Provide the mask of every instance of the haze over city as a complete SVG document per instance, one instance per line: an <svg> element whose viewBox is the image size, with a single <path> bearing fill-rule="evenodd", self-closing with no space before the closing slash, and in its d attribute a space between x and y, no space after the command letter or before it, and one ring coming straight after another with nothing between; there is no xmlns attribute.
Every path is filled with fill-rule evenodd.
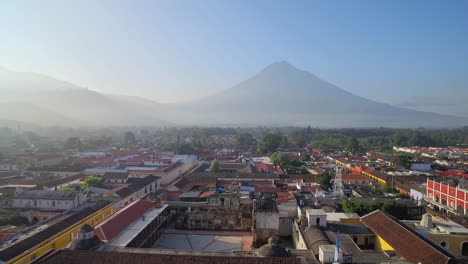
<svg viewBox="0 0 468 264"><path fill-rule="evenodd" d="M0 3L0 264L383 264L468 264L468 1L456 0L154 0L13 0Z"/></svg>

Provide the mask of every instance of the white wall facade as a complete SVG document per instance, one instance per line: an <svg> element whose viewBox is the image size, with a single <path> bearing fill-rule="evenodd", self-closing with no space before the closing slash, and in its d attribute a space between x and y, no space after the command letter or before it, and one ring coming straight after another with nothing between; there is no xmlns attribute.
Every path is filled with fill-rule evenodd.
<svg viewBox="0 0 468 264"><path fill-rule="evenodd" d="M15 208L34 208L46 210L68 210L76 207L87 201L86 200L86 196L80 193L73 199L65 200L43 199L30 199L14 198L12 206Z"/></svg>

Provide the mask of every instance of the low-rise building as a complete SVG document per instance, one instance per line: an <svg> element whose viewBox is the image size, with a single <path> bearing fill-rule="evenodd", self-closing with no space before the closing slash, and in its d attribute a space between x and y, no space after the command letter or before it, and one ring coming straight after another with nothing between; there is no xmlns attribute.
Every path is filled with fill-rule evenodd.
<svg viewBox="0 0 468 264"><path fill-rule="evenodd" d="M64 156L54 153L42 153L38 154L30 154L18 156L16 160L17 160L17 167L19 168L34 167L40 167L55 166L59 164L64 161Z"/></svg>
<svg viewBox="0 0 468 264"><path fill-rule="evenodd" d="M102 178L104 179L104 183L111 185L116 185L128 183L127 182L130 177L130 174L125 172L124 173L116 172L105 172Z"/></svg>
<svg viewBox="0 0 468 264"><path fill-rule="evenodd" d="M15 208L34 208L48 210L68 210L76 207L87 201L86 200L86 196L80 192L70 191L62 191L40 190L21 190L16 192L13 201L12 206Z"/></svg>
<svg viewBox="0 0 468 264"><path fill-rule="evenodd" d="M425 264L437 264L464 263L461 259L450 253L442 248L437 244L427 239L420 234L399 221L384 213L379 210L377 210L361 218L361 222L376 235L375 246L377 250L382 251L395 252L406 260L411 262Z"/></svg>
<svg viewBox="0 0 468 264"><path fill-rule="evenodd" d="M344 184L369 184L370 181L368 177L360 173L354 172L350 173L349 173L342 175L342 180Z"/></svg>

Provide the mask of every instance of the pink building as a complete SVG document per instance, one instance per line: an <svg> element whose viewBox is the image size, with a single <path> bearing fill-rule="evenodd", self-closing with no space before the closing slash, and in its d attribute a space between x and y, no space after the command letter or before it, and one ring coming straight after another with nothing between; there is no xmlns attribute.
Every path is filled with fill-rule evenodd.
<svg viewBox="0 0 468 264"><path fill-rule="evenodd" d="M427 200L432 204L436 206L449 212L466 215L468 207L468 190L462 189L455 187L450 186L449 184L439 183L431 180L427 180Z"/></svg>

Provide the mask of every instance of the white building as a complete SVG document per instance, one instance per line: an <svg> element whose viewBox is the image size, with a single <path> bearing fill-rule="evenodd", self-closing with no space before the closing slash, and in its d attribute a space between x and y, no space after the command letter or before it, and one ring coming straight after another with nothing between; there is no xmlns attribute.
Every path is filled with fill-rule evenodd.
<svg viewBox="0 0 468 264"><path fill-rule="evenodd" d="M86 196L81 193L73 191L62 191L40 190L21 190L16 192L13 201L12 206L15 208L33 208L47 210L68 210L76 207L87 201L86 200Z"/></svg>
<svg viewBox="0 0 468 264"><path fill-rule="evenodd" d="M320 245L319 248L319 259L320 263L324 264L333 263L335 255L336 247L335 245ZM338 262L341 263L342 263L343 257L343 253L344 252L340 251L338 253Z"/></svg>
<svg viewBox="0 0 468 264"><path fill-rule="evenodd" d="M308 225L309 227L313 226L322 227L326 227L327 225L327 215L324 211L323 209L307 209L306 212L306 216L308 221Z"/></svg>

